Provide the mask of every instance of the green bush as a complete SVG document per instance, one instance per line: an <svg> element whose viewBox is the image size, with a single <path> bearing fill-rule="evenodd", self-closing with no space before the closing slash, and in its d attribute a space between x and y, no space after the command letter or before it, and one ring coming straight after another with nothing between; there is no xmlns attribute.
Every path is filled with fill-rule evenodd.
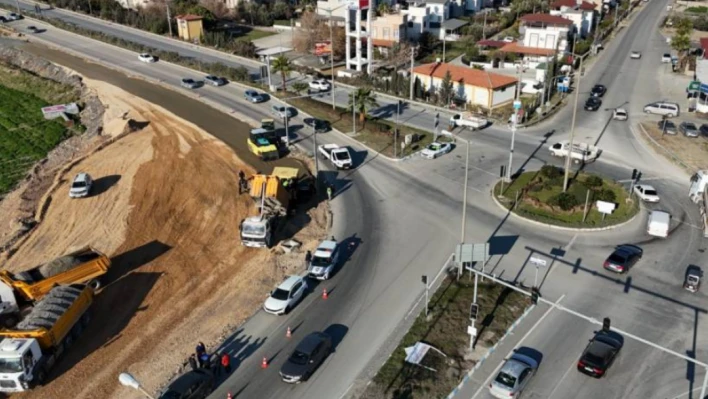
<svg viewBox="0 0 708 399"><path fill-rule="evenodd" d="M531 186L530 185L529 190L531 192L539 192L543 190L545 188L543 184L535 184Z"/></svg>
<svg viewBox="0 0 708 399"><path fill-rule="evenodd" d="M563 185L563 176L556 176L552 178L549 178L543 181L543 187L548 190L550 190L557 187L562 187Z"/></svg>
<svg viewBox="0 0 708 399"><path fill-rule="evenodd" d="M615 202L616 198L616 196L615 192L609 189L603 189L601 190L596 192L595 195L594 199L597 200L608 202Z"/></svg>
<svg viewBox="0 0 708 399"><path fill-rule="evenodd" d="M545 165L541 168L540 172L543 177L549 178L553 178L561 176L563 173L562 169L553 165Z"/></svg>
<svg viewBox="0 0 708 399"><path fill-rule="evenodd" d="M588 187L593 188L597 188L602 186L603 184L603 179L598 176L592 175L588 177L587 177L584 183Z"/></svg>
<svg viewBox="0 0 708 399"><path fill-rule="evenodd" d="M556 206L560 207L563 210L567 211L572 209L578 205L578 201L576 197L570 193L564 192L565 193L560 193L556 195L549 200L549 205Z"/></svg>

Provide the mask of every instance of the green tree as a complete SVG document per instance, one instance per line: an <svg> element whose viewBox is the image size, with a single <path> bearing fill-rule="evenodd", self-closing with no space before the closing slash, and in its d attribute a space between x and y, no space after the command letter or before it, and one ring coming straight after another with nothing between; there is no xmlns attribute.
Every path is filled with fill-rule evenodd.
<svg viewBox="0 0 708 399"><path fill-rule="evenodd" d="M681 18L677 20L675 25L676 29L676 33L677 35L681 35L690 36L693 30L693 23L691 19L687 18Z"/></svg>
<svg viewBox="0 0 708 399"><path fill-rule="evenodd" d="M230 44L232 49L233 49L233 53L244 57L253 58L256 56L256 47L251 40L244 38L240 38Z"/></svg>
<svg viewBox="0 0 708 399"><path fill-rule="evenodd" d="M440 95L440 101L444 104L449 106L450 102L451 102L454 91L454 82L452 81L452 77L450 71L447 71L442 80L439 91Z"/></svg>
<svg viewBox="0 0 708 399"><path fill-rule="evenodd" d="M280 55L272 61L271 68L273 72L281 74L283 91L285 92L287 89L287 77L292 70L289 59L285 55Z"/></svg>
<svg viewBox="0 0 708 399"><path fill-rule="evenodd" d="M671 47L678 52L679 56L690 49L690 37L687 35L680 35L676 34L671 40Z"/></svg>
<svg viewBox="0 0 708 399"><path fill-rule="evenodd" d="M273 19L290 19L292 16L292 10L288 3L282 0L277 0L273 5L272 9Z"/></svg>
<svg viewBox="0 0 708 399"><path fill-rule="evenodd" d="M390 7L387 3L383 3L383 2L379 4L378 5L376 10L378 15L381 16L390 13L391 9Z"/></svg>
<svg viewBox="0 0 708 399"><path fill-rule="evenodd" d="M370 88L359 87L354 91L349 94L348 110L358 113L360 122L364 124L367 112L374 108L379 106L376 100L376 96Z"/></svg>
<svg viewBox="0 0 708 399"><path fill-rule="evenodd" d="M296 82L292 84L291 87L295 92L299 94L308 89L309 87L310 86L306 83L304 82Z"/></svg>

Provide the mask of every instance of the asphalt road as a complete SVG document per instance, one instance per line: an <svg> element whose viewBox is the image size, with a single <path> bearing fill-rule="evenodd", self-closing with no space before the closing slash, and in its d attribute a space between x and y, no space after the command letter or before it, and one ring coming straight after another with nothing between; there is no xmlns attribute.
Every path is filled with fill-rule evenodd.
<svg viewBox="0 0 708 399"><path fill-rule="evenodd" d="M416 157L396 165L368 152L345 136L328 133L317 136L322 141L350 145L363 161L357 171L339 174L339 187L343 189L332 203L336 216L332 233L338 238L355 237L361 240L352 256L332 280L320 286L288 316L277 318L258 312L237 335L234 348L241 361L234 375L215 392L214 398L224 397L227 390L245 397L338 397L367 379L367 365L379 365L390 349L383 345L420 294L420 274L434 275L458 241L464 168L464 144L457 147L451 154L431 162ZM697 211L686 197L687 179L672 166L643 149L626 124L612 122L599 143L607 153L588 169L618 180L628 179L632 167L641 167L663 197L660 206L670 210L678 222L669 240L650 239L644 232L644 216L617 230L579 234L532 225L511 217L493 204L488 191L508 157L509 131L492 128L462 135L473 140L468 209L467 242L494 242L497 251L488 266L505 279L533 283L534 270L527 262L531 253L553 260L551 267L541 272L543 296L554 300L564 294L564 305L599 319L609 315L617 327L683 352L701 347L702 337L693 338L703 294L690 295L679 288L687 263L701 264L703 244L697 225ZM528 391L540 397L655 397L656 392L684 393L689 385L679 363L650 348L629 343L610 377L594 385L565 372L581 351L592 328L588 323L562 317L553 312L523 342L545 354L544 366ZM649 54L664 52L651 29L666 4L651 1L634 23L609 47L587 74L587 82L599 81L610 88L604 100L610 104L620 101L643 104L652 94L649 75L660 59ZM138 62L135 54L50 28L52 32L41 37L66 50L71 49L115 68L123 68L154 81L160 80L187 95L187 91L176 87L186 69L165 63L148 65ZM332 327L340 338L336 352L308 383L290 387L278 381L277 370L299 337L310 331ZM546 124L517 133L514 168L532 169L556 160L549 157L540 136L554 130L548 142L568 136L568 108ZM270 103L254 106L244 103L235 84L220 88L205 87L197 90L201 99L257 120L268 114ZM599 266L615 245L626 241L643 246L646 258L626 277L607 273ZM600 114L578 112L578 124L589 138L598 137L602 127ZM229 143L244 140L246 131L219 132ZM304 148L312 148L308 133L303 128L296 132ZM628 61L630 48L646 52L641 62ZM173 96L148 99L164 106L178 96ZM547 255L556 247L565 250L565 256L555 259ZM318 298L323 285L333 294L326 302ZM259 368L263 356L274 361L266 371ZM472 382L482 386L488 375L477 373ZM180 115L192 121L202 113L195 110ZM296 331L289 342L284 337L288 325ZM665 364L672 372L656 372ZM698 349L698 358L706 355Z"/></svg>

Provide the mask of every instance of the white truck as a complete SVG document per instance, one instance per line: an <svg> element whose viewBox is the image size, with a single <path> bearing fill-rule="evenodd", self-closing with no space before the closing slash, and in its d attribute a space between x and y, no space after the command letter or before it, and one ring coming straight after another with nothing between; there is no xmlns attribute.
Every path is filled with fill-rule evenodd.
<svg viewBox="0 0 708 399"><path fill-rule="evenodd" d="M469 113L464 113L462 114L457 114L452 116L449 123L452 128L462 126L470 128L472 130L477 130L485 128L489 125L489 121L482 117L475 116Z"/></svg>
<svg viewBox="0 0 708 399"><path fill-rule="evenodd" d="M706 187L708 183L708 170L700 170L691 177L691 183L689 191L689 198L695 203L699 205L701 217L703 233L703 237L708 237L708 191Z"/></svg>
<svg viewBox="0 0 708 399"><path fill-rule="evenodd" d="M668 237L670 226L671 216L669 213L662 211L652 211L649 216L647 224L647 233L650 235L664 238Z"/></svg>
<svg viewBox="0 0 708 399"><path fill-rule="evenodd" d="M319 146L318 150L322 157L329 160L337 169L350 169L353 165L352 158L348 148L340 146L336 144L325 144Z"/></svg>
<svg viewBox="0 0 708 399"><path fill-rule="evenodd" d="M552 155L558 157L566 157L570 154L571 160L575 163L587 163L595 161L598 158L602 151L598 147L585 143L574 143L572 147L572 151L569 151L570 147L570 142L565 140L548 147Z"/></svg>

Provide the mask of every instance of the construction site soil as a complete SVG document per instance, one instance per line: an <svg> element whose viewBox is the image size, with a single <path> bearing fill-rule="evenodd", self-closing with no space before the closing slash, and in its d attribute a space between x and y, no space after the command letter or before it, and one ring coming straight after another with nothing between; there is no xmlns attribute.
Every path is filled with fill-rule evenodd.
<svg viewBox="0 0 708 399"><path fill-rule="evenodd" d="M148 392L154 393L184 367L187 358L200 340L212 351L260 306L265 296L282 277L302 267L302 253L276 254L276 250L259 250L243 248L238 241L239 222L254 209L252 198L238 194L238 172L269 172L273 166L297 166L303 169L303 162L293 158L265 165L246 150L245 138L250 126L188 97L54 50L28 44L21 48L82 74L85 84L98 95L106 108L103 135L126 135L66 168L57 179L43 219L14 249L5 267L17 273L89 244L111 256L113 264L91 310L93 322L53 371L48 385L14 398L139 398L139 392L118 385L118 374L127 370L139 378ZM303 249L313 249L330 224L326 203L313 203L290 234L303 243ZM80 171L89 172L96 180L94 193L86 199L69 199L68 190L71 178Z"/></svg>

